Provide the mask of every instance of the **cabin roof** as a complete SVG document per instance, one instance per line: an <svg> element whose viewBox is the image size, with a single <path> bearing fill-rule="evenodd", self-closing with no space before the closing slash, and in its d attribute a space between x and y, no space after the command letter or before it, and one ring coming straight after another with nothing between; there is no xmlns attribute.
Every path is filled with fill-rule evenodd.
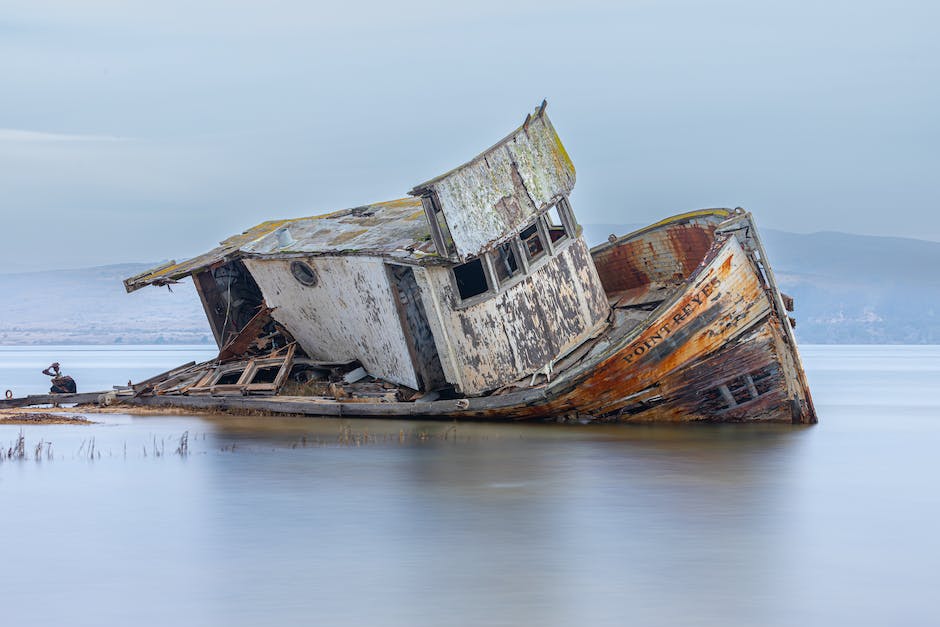
<svg viewBox="0 0 940 627"><path fill-rule="evenodd" d="M218 263L245 256L262 257L276 257L303 254L351 254L381 256L415 261L438 256L430 240L430 233L421 200L417 198L406 198L351 208L315 216L267 221L223 241L213 250L180 263L170 262L124 280L126 290L130 292L146 286L167 284Z"/></svg>
<svg viewBox="0 0 940 627"><path fill-rule="evenodd" d="M545 111L547 104L544 100L532 115L527 116L522 124L498 142L469 161L441 175L414 187L409 193L414 196L430 196L435 208L442 210L456 254L461 260L477 255L519 232L561 198L569 195L575 183L576 176L574 166Z"/></svg>
<svg viewBox="0 0 940 627"><path fill-rule="evenodd" d="M290 236L291 243L284 244L277 235L280 227L242 246L240 250L247 255L287 255L295 253L318 253L375 254L384 256L421 258L436 255L430 240L430 232L421 200L414 198L406 198L342 210L319 216L289 220L282 225Z"/></svg>
<svg viewBox="0 0 940 627"><path fill-rule="evenodd" d="M475 165L485 161L495 152L520 143L520 138L528 135L529 127L533 119L547 120L546 113L547 101L543 101L540 106L535 109L534 114L527 115L523 123L497 142L471 159L436 177L414 186L409 195L421 196L443 181L471 168ZM538 167L551 172L559 178L571 178L573 186L574 167L569 156L552 128L551 145L544 147L523 146L531 153L526 155L526 165L533 168Z"/></svg>

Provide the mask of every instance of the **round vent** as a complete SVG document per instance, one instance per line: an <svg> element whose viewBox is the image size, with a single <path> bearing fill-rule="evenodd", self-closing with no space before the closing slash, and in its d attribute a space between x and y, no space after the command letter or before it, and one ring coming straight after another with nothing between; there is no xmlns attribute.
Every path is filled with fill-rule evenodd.
<svg viewBox="0 0 940 627"><path fill-rule="evenodd" d="M302 261L293 261L290 266L291 272L297 281L306 286L315 286L318 282L318 278L315 270L308 264Z"/></svg>

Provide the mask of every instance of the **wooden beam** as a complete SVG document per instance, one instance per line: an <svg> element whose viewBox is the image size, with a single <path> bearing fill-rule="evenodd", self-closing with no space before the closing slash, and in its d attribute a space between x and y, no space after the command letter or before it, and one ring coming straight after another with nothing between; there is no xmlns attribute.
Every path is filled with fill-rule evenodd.
<svg viewBox="0 0 940 627"><path fill-rule="evenodd" d="M101 391L97 392L93 392L70 394L54 394L30 395L25 397L10 399L4 399L0 400L0 408L12 408L25 407L50 404L76 404L95 403L101 395L109 393L107 391Z"/></svg>

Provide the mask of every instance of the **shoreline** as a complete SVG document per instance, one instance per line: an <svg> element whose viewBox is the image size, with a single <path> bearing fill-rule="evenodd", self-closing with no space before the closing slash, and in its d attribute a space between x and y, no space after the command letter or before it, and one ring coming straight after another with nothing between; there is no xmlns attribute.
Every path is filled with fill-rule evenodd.
<svg viewBox="0 0 940 627"><path fill-rule="evenodd" d="M199 416L222 415L254 415L252 414L232 414L228 412L209 411L194 409L167 407L146 407L116 403L111 405L103 406L92 404L82 404L66 407L51 407L47 406L12 408L0 408L0 424L18 424L11 421L9 417L26 414L120 414L140 416L157 415L190 415ZM90 421L89 424L98 424ZM37 424L33 421L28 424Z"/></svg>

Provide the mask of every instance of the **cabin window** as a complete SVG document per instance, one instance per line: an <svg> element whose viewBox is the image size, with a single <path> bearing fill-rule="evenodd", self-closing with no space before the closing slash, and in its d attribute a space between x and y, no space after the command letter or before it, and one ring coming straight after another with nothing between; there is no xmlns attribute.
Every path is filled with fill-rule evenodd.
<svg viewBox="0 0 940 627"><path fill-rule="evenodd" d="M496 277L501 285L521 272L521 267L518 260L515 239L499 245L494 252L493 259Z"/></svg>
<svg viewBox="0 0 940 627"><path fill-rule="evenodd" d="M554 243L562 241L571 236L568 232L564 221L561 215L559 204L555 204L545 214L546 225L550 240Z"/></svg>
<svg viewBox="0 0 940 627"><path fill-rule="evenodd" d="M540 258L546 254L545 246L544 246L541 235L538 228L538 221L520 232L520 238L523 243L524 249L529 260L533 261Z"/></svg>
<svg viewBox="0 0 940 627"><path fill-rule="evenodd" d="M290 266L291 273L297 281L306 286L315 286L318 282L318 278L315 270L308 264L302 261L293 261Z"/></svg>
<svg viewBox="0 0 940 627"><path fill-rule="evenodd" d="M487 292L489 287L482 259L476 258L456 266L452 269L459 295L462 301Z"/></svg>

